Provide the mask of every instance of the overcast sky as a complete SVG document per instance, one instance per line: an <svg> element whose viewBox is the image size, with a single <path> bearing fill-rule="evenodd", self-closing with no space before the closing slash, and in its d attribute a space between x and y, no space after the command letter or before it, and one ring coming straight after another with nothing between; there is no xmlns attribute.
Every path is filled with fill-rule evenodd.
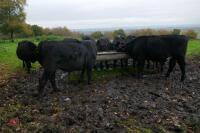
<svg viewBox="0 0 200 133"><path fill-rule="evenodd" d="M65 26L71 29L76 29L99 28L116 28L146 26L144 27L153 26L165 26L193 24L200 24L200 0L27 0L27 5L26 9L27 17L27 22L31 24L36 24L45 27L52 27Z"/></svg>

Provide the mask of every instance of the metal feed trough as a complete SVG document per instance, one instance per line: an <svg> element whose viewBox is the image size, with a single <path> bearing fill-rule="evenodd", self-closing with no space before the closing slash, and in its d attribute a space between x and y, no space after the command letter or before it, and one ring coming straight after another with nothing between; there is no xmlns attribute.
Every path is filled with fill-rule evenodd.
<svg viewBox="0 0 200 133"><path fill-rule="evenodd" d="M102 61L113 60L126 59L130 57L126 54L126 53L114 51L109 51L107 52L99 52L98 51L97 56L96 60L98 61Z"/></svg>

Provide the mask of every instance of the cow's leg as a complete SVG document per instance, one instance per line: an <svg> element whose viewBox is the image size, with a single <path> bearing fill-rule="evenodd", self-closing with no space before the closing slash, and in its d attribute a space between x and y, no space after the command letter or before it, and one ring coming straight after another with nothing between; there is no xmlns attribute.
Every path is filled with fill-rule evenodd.
<svg viewBox="0 0 200 133"><path fill-rule="evenodd" d="M94 70L97 70L97 62L94 66Z"/></svg>
<svg viewBox="0 0 200 133"><path fill-rule="evenodd" d="M159 62L157 61L156 60L155 65L157 70L159 70Z"/></svg>
<svg viewBox="0 0 200 133"><path fill-rule="evenodd" d="M160 71L162 74L163 70L164 62L160 62Z"/></svg>
<svg viewBox="0 0 200 133"><path fill-rule="evenodd" d="M41 78L39 80L39 84L38 93L39 97L41 95L43 95L43 91L46 84L48 80L49 73L48 72L44 70L44 71Z"/></svg>
<svg viewBox="0 0 200 133"><path fill-rule="evenodd" d="M87 70L88 83L89 84L91 84L92 71L91 67L88 67Z"/></svg>
<svg viewBox="0 0 200 133"><path fill-rule="evenodd" d="M149 64L151 64L151 69L153 69L154 71L155 67L155 61L151 61L153 62Z"/></svg>
<svg viewBox="0 0 200 133"><path fill-rule="evenodd" d="M149 69L150 67L150 60L147 60L147 64L146 68Z"/></svg>
<svg viewBox="0 0 200 133"><path fill-rule="evenodd" d="M166 77L169 77L171 72L172 72L172 71L176 64L176 60L173 58L171 58L169 62L169 66L168 70L166 74Z"/></svg>
<svg viewBox="0 0 200 133"><path fill-rule="evenodd" d="M109 66L108 61L105 61L106 69L109 69Z"/></svg>
<svg viewBox="0 0 200 133"><path fill-rule="evenodd" d="M100 63L99 61L96 63L97 71L100 67Z"/></svg>
<svg viewBox="0 0 200 133"><path fill-rule="evenodd" d="M50 80L53 90L52 92L54 92L58 91L58 89L56 85L55 78L55 72L51 72L50 76Z"/></svg>
<svg viewBox="0 0 200 133"><path fill-rule="evenodd" d="M132 61L132 65L135 69L136 64L136 60L132 59L133 63Z"/></svg>
<svg viewBox="0 0 200 133"><path fill-rule="evenodd" d="M116 68L117 60L114 60L113 63L113 68Z"/></svg>
<svg viewBox="0 0 200 133"><path fill-rule="evenodd" d="M26 61L27 71L29 73L30 73L31 63L32 62Z"/></svg>
<svg viewBox="0 0 200 133"><path fill-rule="evenodd" d="M85 68L83 68L81 72L79 82L82 82L84 80Z"/></svg>
<svg viewBox="0 0 200 133"><path fill-rule="evenodd" d="M145 63L145 60L143 59L139 59L141 60L138 60L137 68L138 78L142 78L143 74L144 67Z"/></svg>
<svg viewBox="0 0 200 133"><path fill-rule="evenodd" d="M23 68L25 68L26 67L25 62L23 59Z"/></svg>
<svg viewBox="0 0 200 133"><path fill-rule="evenodd" d="M129 67L128 66L128 59L123 60L125 61L125 68Z"/></svg>
<svg viewBox="0 0 200 133"><path fill-rule="evenodd" d="M183 57L181 57L177 59L178 63L182 73L181 77L181 81L184 81L186 77L185 70L185 58Z"/></svg>
<svg viewBox="0 0 200 133"><path fill-rule="evenodd" d="M70 77L71 73L69 71L68 74L68 81L69 83L71 78Z"/></svg>
<svg viewBox="0 0 200 133"><path fill-rule="evenodd" d="M103 63L104 62L100 61L100 69L103 70L104 66L103 67Z"/></svg>
<svg viewBox="0 0 200 133"><path fill-rule="evenodd" d="M123 60L124 59L120 59L121 67L122 69L124 67Z"/></svg>

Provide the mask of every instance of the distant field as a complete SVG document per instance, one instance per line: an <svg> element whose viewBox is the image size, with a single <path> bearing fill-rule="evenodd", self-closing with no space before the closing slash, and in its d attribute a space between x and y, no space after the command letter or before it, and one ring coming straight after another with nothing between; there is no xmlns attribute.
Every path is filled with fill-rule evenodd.
<svg viewBox="0 0 200 133"><path fill-rule="evenodd" d="M22 63L16 56L16 52L17 42L23 40L21 39L19 40L18 40L14 43L7 41L0 41L0 72L0 76L5 75L6 75L20 71L21 73L22 67ZM187 56L190 58L196 55L200 55L200 40L192 40L190 41L189 42ZM63 37L59 37L51 36L52 37L47 37L33 38L29 38L29 39L37 44L40 40L46 39L53 40L59 40L63 39ZM36 68L38 66L37 62L36 64L32 66Z"/></svg>

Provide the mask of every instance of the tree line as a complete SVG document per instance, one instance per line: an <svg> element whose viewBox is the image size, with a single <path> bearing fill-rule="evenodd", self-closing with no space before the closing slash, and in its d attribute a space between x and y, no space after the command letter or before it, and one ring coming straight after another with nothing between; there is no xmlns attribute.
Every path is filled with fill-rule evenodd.
<svg viewBox="0 0 200 133"><path fill-rule="evenodd" d="M125 36L123 37L130 35L138 37L139 36L143 36L160 35L185 35L189 37L191 39L196 39L198 35L198 34L195 30L191 29L186 30L176 29L169 30L165 29L154 29L146 28L148 29L144 29L132 30L128 32L126 32L122 29L120 29L113 31L107 32L103 32L97 31L92 33L91 36L92 38L97 39L101 38L102 37L106 37L112 40L113 39L117 36Z"/></svg>
<svg viewBox="0 0 200 133"><path fill-rule="evenodd" d="M8 36L12 41L14 41L14 37L24 37L35 36L48 35L52 35L71 36L76 36L79 34L71 31L65 27L49 28L44 28L40 26L36 25L31 25L26 23L26 14L24 10L24 8L26 5L26 0L1 0L0 3L0 37L2 38L6 38L7 40Z"/></svg>

